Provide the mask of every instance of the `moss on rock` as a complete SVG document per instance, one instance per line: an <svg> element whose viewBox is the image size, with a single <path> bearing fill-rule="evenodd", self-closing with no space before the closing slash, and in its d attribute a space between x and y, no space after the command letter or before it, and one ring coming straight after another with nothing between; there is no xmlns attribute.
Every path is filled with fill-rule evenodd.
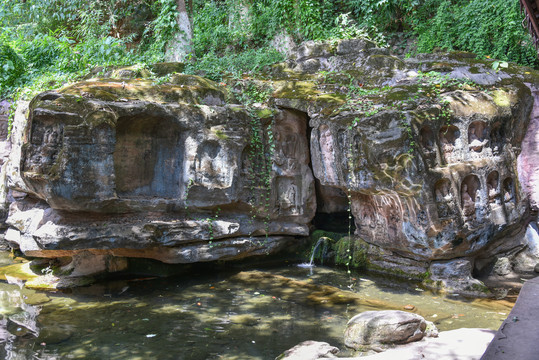
<svg viewBox="0 0 539 360"><path fill-rule="evenodd" d="M335 251L335 263L338 265L342 265L349 266L355 268L365 269L368 267L367 252L367 248L368 244L360 239L356 239L352 237L346 236L337 241L332 249Z"/></svg>

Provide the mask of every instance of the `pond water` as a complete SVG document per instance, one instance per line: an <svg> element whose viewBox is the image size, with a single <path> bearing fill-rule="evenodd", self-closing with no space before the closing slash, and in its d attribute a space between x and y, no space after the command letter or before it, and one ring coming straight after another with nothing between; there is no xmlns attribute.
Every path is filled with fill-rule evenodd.
<svg viewBox="0 0 539 360"><path fill-rule="evenodd" d="M347 355L342 337L347 320L361 311L377 309L401 309L410 303L416 307L415 311L436 324L440 330L470 327L497 329L510 311L510 305L502 302L475 301L437 295L420 289L413 283L389 281L383 278L325 267L303 268L291 265L255 270L218 271L163 278L147 278L105 282L72 290L69 294L37 292L0 282L0 357L7 359L263 359L273 359L283 351L305 340L326 341L344 351L341 355Z"/></svg>

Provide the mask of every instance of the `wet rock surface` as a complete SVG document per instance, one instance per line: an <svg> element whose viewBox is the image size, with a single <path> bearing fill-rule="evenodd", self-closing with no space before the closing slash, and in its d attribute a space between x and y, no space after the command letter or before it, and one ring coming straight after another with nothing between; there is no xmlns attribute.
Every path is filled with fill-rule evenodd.
<svg viewBox="0 0 539 360"><path fill-rule="evenodd" d="M441 262L433 262L429 269L431 281L435 282L439 289L454 293L458 293L471 296L478 297L484 296L489 294L488 288L479 280L473 278L472 273L473 267L471 262L466 259L458 259L454 260Z"/></svg>

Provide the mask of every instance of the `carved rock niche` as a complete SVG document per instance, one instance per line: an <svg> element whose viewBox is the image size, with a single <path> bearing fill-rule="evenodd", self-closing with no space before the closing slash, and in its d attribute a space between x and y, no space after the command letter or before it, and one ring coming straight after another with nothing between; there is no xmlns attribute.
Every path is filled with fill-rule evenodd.
<svg viewBox="0 0 539 360"><path fill-rule="evenodd" d="M423 126L420 130L420 141L423 148L427 151L432 151L434 147L435 142L434 139L434 135L431 128L428 126Z"/></svg>
<svg viewBox="0 0 539 360"><path fill-rule="evenodd" d="M47 174L50 170L56 160L57 156L63 145L63 128L62 124L56 124L45 119L37 119L33 120L30 138L31 145L23 150L25 154L23 169L26 172L32 172L40 174Z"/></svg>
<svg viewBox="0 0 539 360"><path fill-rule="evenodd" d="M435 189L434 194L439 218L447 218L454 215L455 203L455 199L451 187L451 183L449 179L443 178L445 179L438 180L435 185Z"/></svg>
<svg viewBox="0 0 539 360"><path fill-rule="evenodd" d="M448 126L442 126L439 132L439 136L441 148L444 153L448 153L452 152L455 146L457 140L460 136L460 132L458 128L452 124Z"/></svg>
<svg viewBox="0 0 539 360"><path fill-rule="evenodd" d="M487 193L489 201L489 203L495 203L497 199L499 196L499 173L496 171L492 171L487 177Z"/></svg>
<svg viewBox="0 0 539 360"><path fill-rule="evenodd" d="M508 177L504 179L503 184L503 195L504 203L515 202L515 195L513 179L510 177Z"/></svg>
<svg viewBox="0 0 539 360"><path fill-rule="evenodd" d="M480 189L480 182L477 176L472 174L465 177L462 182L461 187L461 206L463 211L463 215L467 218L472 218L475 216L476 202L479 200L478 197Z"/></svg>
<svg viewBox="0 0 539 360"><path fill-rule="evenodd" d="M504 136L502 128L500 123L495 123L492 127L490 134L491 147L494 155L496 155L500 153L503 149L504 141Z"/></svg>
<svg viewBox="0 0 539 360"><path fill-rule="evenodd" d="M488 131L486 122L481 121L475 121L470 124L468 128L468 139L469 149L476 152L481 152L486 145L488 141L487 137Z"/></svg>
<svg viewBox="0 0 539 360"><path fill-rule="evenodd" d="M124 197L150 197L173 198L179 196L181 169L182 150L180 146L180 131L178 125L172 120L152 116L148 114L138 116L118 118L116 130L116 141L114 153L114 168L117 194Z"/></svg>

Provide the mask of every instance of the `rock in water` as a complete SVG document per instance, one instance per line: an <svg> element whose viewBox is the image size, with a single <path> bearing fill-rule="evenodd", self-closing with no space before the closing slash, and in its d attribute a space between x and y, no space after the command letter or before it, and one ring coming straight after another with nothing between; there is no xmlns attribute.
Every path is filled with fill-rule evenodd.
<svg viewBox="0 0 539 360"><path fill-rule="evenodd" d="M425 336L425 332L427 328L427 323L424 318L419 315L397 310L387 310L385 311L367 311L359 314L350 319L347 325L344 336L344 342L346 346L358 350L363 349L373 345L384 344L402 344L420 340Z"/></svg>
<svg viewBox="0 0 539 360"><path fill-rule="evenodd" d="M328 344L324 342L310 341L305 341L286 351L275 359L278 360L315 360L325 358L336 358L335 354L339 353L339 349Z"/></svg>

